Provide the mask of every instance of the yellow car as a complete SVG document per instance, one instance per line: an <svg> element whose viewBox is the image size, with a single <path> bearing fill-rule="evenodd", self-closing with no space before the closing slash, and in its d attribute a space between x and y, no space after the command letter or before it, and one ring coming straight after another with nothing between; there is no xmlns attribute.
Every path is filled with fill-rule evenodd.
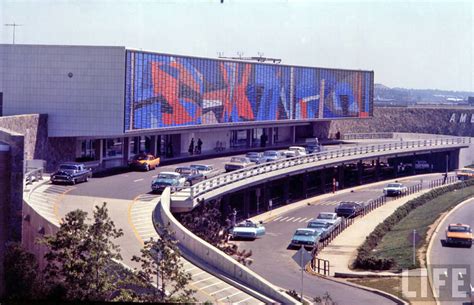
<svg viewBox="0 0 474 305"><path fill-rule="evenodd" d="M467 248L471 248L473 236L471 227L469 225L457 223L458 224L450 224L447 229L446 232L446 245L463 245L469 247Z"/></svg>
<svg viewBox="0 0 474 305"><path fill-rule="evenodd" d="M154 157L153 155L149 154L141 154L134 156L129 162L129 167L132 169L139 169L143 170L148 171L151 169L155 169L160 163L160 158L158 157Z"/></svg>

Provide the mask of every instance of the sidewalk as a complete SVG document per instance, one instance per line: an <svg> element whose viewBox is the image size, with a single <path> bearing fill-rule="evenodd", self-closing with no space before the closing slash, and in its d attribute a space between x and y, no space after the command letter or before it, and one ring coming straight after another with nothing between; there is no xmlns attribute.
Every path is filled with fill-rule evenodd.
<svg viewBox="0 0 474 305"><path fill-rule="evenodd" d="M417 193L388 202L384 205L374 210L364 217L356 220L352 225L342 232L327 246L319 253L318 258L329 260L330 264L330 276L335 276L336 272L338 275L357 276L369 275L388 276L393 275L395 273L387 272L354 271L349 268L357 254L357 248L365 241L367 236L373 231L378 224L382 222L394 212L398 208L410 200L420 196L425 193L430 191L430 189L425 189Z"/></svg>

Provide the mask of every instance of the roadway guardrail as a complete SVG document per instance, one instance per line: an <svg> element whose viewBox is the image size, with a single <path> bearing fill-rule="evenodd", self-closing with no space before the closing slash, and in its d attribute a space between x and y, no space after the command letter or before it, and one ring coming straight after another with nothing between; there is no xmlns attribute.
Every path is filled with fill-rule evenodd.
<svg viewBox="0 0 474 305"><path fill-rule="evenodd" d="M367 139L389 139L394 138L394 133L390 132L385 132L387 133L350 133L342 134L341 137L342 140L348 140Z"/></svg>
<svg viewBox="0 0 474 305"><path fill-rule="evenodd" d="M471 138L457 137L455 138L443 138L385 143L353 147L329 151L319 152L303 156L299 156L256 165L243 169L220 175L203 181L180 191L185 193L188 192L188 196L194 201L199 196L224 186L238 181L267 173L275 170L284 169L306 164L314 163L320 161L329 160L349 156L362 156L377 152L398 151L402 151L408 149L438 147L462 145L463 144L467 145L471 144Z"/></svg>
<svg viewBox="0 0 474 305"><path fill-rule="evenodd" d="M24 188L28 185L34 182L34 181L38 181L43 179L43 173L44 169L42 168L28 168L25 174L24 175Z"/></svg>

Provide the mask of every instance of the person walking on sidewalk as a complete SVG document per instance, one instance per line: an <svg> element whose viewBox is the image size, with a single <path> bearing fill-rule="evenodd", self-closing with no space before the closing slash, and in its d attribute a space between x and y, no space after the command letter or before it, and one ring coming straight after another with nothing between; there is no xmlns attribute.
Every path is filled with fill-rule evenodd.
<svg viewBox="0 0 474 305"><path fill-rule="evenodd" d="M202 150L202 145L203 143L201 139L199 138L198 137L197 146L197 153L200 154L201 154Z"/></svg>
<svg viewBox="0 0 474 305"><path fill-rule="evenodd" d="M189 146L188 151L190 155L193 155L194 151L194 138L192 138Z"/></svg>

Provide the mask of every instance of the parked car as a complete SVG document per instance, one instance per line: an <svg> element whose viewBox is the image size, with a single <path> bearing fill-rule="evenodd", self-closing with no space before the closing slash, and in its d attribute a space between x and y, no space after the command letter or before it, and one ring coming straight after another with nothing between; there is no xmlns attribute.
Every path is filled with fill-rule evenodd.
<svg viewBox="0 0 474 305"><path fill-rule="evenodd" d="M73 185L79 182L87 182L92 176L92 171L90 168L86 168L83 163L70 162L60 164L60 165L57 171L52 174L50 180L53 184L64 183L68 183Z"/></svg>
<svg viewBox="0 0 474 305"><path fill-rule="evenodd" d="M232 228L230 232L232 238L235 239L241 238L242 239L255 239L264 235L265 233L265 228L261 223L257 223L253 222L250 220L246 220L240 223L239 223Z"/></svg>
<svg viewBox="0 0 474 305"><path fill-rule="evenodd" d="M308 154L310 154L320 152L324 151L323 150L323 146L319 144L310 143L306 145L306 150Z"/></svg>
<svg viewBox="0 0 474 305"><path fill-rule="evenodd" d="M337 213L327 212L320 212L316 218L316 220L317 220L332 224L333 225L336 227L340 225L342 222L342 218L340 217L338 217Z"/></svg>
<svg viewBox="0 0 474 305"><path fill-rule="evenodd" d="M211 178L220 174L222 172L211 165L197 164L191 164L190 167L193 168L197 170L202 174L203 174L205 180L206 179Z"/></svg>
<svg viewBox="0 0 474 305"><path fill-rule="evenodd" d="M181 177L185 179L184 185L189 185L189 186L197 183L204 180L204 175L197 170L197 169L189 167L179 167L175 169L175 172L180 174Z"/></svg>
<svg viewBox="0 0 474 305"><path fill-rule="evenodd" d="M408 188L404 185L401 183L390 183L383 189L383 193L387 196L397 196L405 194L408 192Z"/></svg>
<svg viewBox="0 0 474 305"><path fill-rule="evenodd" d="M326 239L329 235L336 227L330 223L324 221L318 220L313 220L308 223L307 227L318 231L320 235L320 240Z"/></svg>
<svg viewBox="0 0 474 305"><path fill-rule="evenodd" d="M129 160L129 167L132 169L136 169L148 171L151 169L156 169L156 168L160 163L160 158L154 156L150 154L138 154Z"/></svg>
<svg viewBox="0 0 474 305"><path fill-rule="evenodd" d="M249 158L250 161L256 163L254 164L258 164L266 162L266 158L263 155L263 153L257 152L248 152L245 157Z"/></svg>
<svg viewBox="0 0 474 305"><path fill-rule="evenodd" d="M346 202L340 202L338 206L335 209L335 213L337 213L337 216L346 217L346 218L358 216L362 211L364 206L362 203L356 202L344 201Z"/></svg>
<svg viewBox="0 0 474 305"><path fill-rule="evenodd" d="M445 241L446 245L461 245L466 246L470 249L472 246L473 236L471 227L466 224L456 223L458 224L450 224L446 231L446 239Z"/></svg>
<svg viewBox="0 0 474 305"><path fill-rule="evenodd" d="M225 164L225 168L226 172L228 172L241 169L255 165L255 163L251 162L249 158L245 157L232 157L229 162L226 162Z"/></svg>
<svg viewBox="0 0 474 305"><path fill-rule="evenodd" d="M290 247L299 247L303 246L308 248L312 248L317 247L320 240L321 239L320 232L314 229L308 228L298 228L294 234L290 243Z"/></svg>
<svg viewBox="0 0 474 305"><path fill-rule="evenodd" d="M161 192L167 187L171 187L171 191L174 192L184 187L185 180L179 173L175 172L162 172L158 174L158 175L152 182L151 187L153 192Z"/></svg>
<svg viewBox="0 0 474 305"><path fill-rule="evenodd" d="M474 169L472 168L464 168L456 170L456 175L458 179L463 181L474 178Z"/></svg>
<svg viewBox="0 0 474 305"><path fill-rule="evenodd" d="M284 155L288 158L293 157L302 156L306 155L306 150L304 147L296 146L292 146L287 149L289 150L284 151Z"/></svg>
<svg viewBox="0 0 474 305"><path fill-rule="evenodd" d="M264 159L265 157L266 162L270 162L279 160L283 158L284 156L281 152L273 150L268 150L263 153Z"/></svg>

